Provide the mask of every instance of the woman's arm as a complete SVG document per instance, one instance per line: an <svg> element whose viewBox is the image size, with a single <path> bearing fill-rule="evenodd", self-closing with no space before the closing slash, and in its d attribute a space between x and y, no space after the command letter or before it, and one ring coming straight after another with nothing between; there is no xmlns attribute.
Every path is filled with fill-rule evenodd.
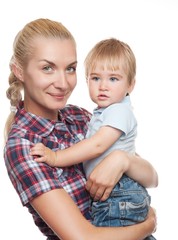
<svg viewBox="0 0 178 240"><path fill-rule="evenodd" d="M103 201L107 199L116 183L118 182L124 173L125 173L130 177L145 187L156 187L158 184L158 176L156 171L150 163L146 160L137 155L133 155L120 150L116 150L111 153L97 165L90 175L86 184L87 189L95 200L99 200L99 199Z"/></svg>
<svg viewBox="0 0 178 240"><path fill-rule="evenodd" d="M131 178L138 182L142 185L147 188L156 187L158 186L158 175L156 171L150 162L149 162L138 155L136 155L128 154L129 160L129 166L126 172L125 170L125 173Z"/></svg>
<svg viewBox="0 0 178 240"><path fill-rule="evenodd" d="M112 227L114 228L106 227L96 227L86 220L81 213L73 201L67 193L62 189L55 189L57 190L52 190L37 197L30 203L33 207L43 219L56 234L60 239L67 240L96 240L100 239L105 240L111 239L112 240L141 240L152 234L156 227L156 216L152 208L146 221L132 226L124 227Z"/></svg>

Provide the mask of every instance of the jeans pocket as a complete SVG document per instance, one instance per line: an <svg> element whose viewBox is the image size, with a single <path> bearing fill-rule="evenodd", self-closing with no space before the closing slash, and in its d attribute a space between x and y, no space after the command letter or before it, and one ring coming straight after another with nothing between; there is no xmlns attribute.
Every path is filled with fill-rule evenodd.
<svg viewBox="0 0 178 240"><path fill-rule="evenodd" d="M109 214L110 204L106 201L104 202L93 202L91 208L92 222L95 226L109 226Z"/></svg>
<svg viewBox="0 0 178 240"><path fill-rule="evenodd" d="M127 225L129 225L140 222L144 221L146 218L149 210L150 204L150 196L146 196L138 193L139 194L132 194L131 198L130 199L119 202L119 207L121 216L123 219L127 219Z"/></svg>

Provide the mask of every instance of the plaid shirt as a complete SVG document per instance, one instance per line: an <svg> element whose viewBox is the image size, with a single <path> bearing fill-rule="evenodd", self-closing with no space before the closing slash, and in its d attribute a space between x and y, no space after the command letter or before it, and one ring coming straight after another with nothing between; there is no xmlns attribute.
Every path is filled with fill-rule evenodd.
<svg viewBox="0 0 178 240"><path fill-rule="evenodd" d="M51 167L44 163L38 163L33 160L33 156L29 155L29 150L34 143L41 142L53 150L63 149L83 139L86 133L91 114L82 108L71 105L66 106L63 110L59 111L59 121L48 120L27 112L23 109L23 103L22 101L16 114L14 123L4 150L4 154L5 162L10 179L20 198L23 205L28 207L29 211L33 216L35 223L44 234L46 236L53 240L58 239L49 227L44 222L30 205L30 201L41 194L53 189L64 188L75 202L85 217L89 220L89 195L85 189L85 185L86 181L83 172L82 164L80 164L70 167L63 168Z"/></svg>

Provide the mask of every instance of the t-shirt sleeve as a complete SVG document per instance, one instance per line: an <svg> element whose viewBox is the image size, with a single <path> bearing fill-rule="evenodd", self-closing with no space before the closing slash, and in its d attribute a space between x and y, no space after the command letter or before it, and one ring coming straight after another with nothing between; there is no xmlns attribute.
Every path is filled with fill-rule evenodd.
<svg viewBox="0 0 178 240"><path fill-rule="evenodd" d="M109 107L103 112L103 122L102 126L110 126L119 130L123 132L123 134L127 135L129 132L133 130L133 129L136 125L137 124L136 121L134 114L131 108L131 107L126 104L114 104Z"/></svg>

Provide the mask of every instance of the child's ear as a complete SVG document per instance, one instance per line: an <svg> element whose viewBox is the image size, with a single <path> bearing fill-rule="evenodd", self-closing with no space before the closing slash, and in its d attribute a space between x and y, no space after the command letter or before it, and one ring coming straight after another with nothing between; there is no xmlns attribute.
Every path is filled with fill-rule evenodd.
<svg viewBox="0 0 178 240"><path fill-rule="evenodd" d="M136 82L134 78L132 81L132 82L129 87L128 93L130 94L133 90L135 86L135 82Z"/></svg>
<svg viewBox="0 0 178 240"><path fill-rule="evenodd" d="M89 83L89 81L87 77L86 80L87 86Z"/></svg>
<svg viewBox="0 0 178 240"><path fill-rule="evenodd" d="M23 78L23 72L21 68L17 65L16 64L12 64L11 67L12 70L14 74L17 78L18 79L23 82L24 81Z"/></svg>

